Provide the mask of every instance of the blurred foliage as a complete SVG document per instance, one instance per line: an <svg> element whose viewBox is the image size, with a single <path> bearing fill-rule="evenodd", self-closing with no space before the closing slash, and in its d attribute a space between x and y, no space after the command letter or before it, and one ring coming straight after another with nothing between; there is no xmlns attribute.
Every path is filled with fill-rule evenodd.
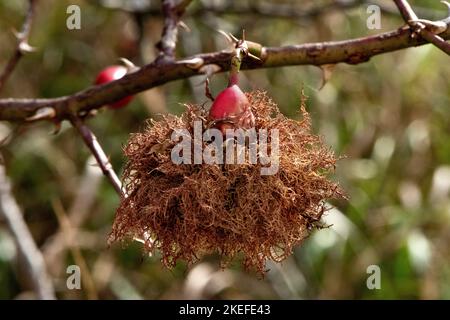
<svg viewBox="0 0 450 320"><path fill-rule="evenodd" d="M305 88L315 129L343 159L339 162L335 177L348 193L349 201L334 203L325 220L331 227L317 232L295 250L295 254L280 265L269 264L270 271L264 280L236 268L220 271L215 257L208 257L191 269L182 264L170 271L161 266L158 256L144 257L137 242L129 246L108 248L105 243L119 199L104 179L87 197L94 200L77 232L77 242L94 282L99 298L139 299L180 298L347 298L370 299L413 298L450 298L450 116L450 66L447 55L428 45L374 57L369 62L355 66L339 64L325 87L319 91L322 76L318 67L298 66L243 72L243 86L247 91L256 88L267 90L286 115L297 118L301 86ZM39 50L22 60L2 93L2 97L54 97L73 93L90 85L98 71L123 56L140 64L151 62L155 55L154 44L158 41L162 26L161 16L144 14L149 7L158 9L160 1L81 1L50 0L39 2L30 41ZM1 138L11 134L10 142L2 148L2 154L29 227L40 246L60 246L63 251L58 264L51 264L58 297L64 299L87 298L86 290L66 290L66 266L75 262L72 250L65 250L64 243L53 243L58 226L53 202L61 200L66 210L73 206L83 178L92 174L93 161L81 140L66 123L58 135L51 135L52 125L42 123L26 126L0 122ZM404 22L397 16L382 12L382 30L367 30L367 4L344 10L332 10L311 19L286 19L248 14L239 15L197 11L207 1L194 1L184 20L191 32L180 30L178 57L227 48L224 38L214 30L221 29L238 34L245 28L247 39L271 46L347 39L399 28ZM169 112L179 114L183 111L182 102L206 102L201 76L186 80L173 82L140 94L127 109L113 111L103 110L89 122L118 172L124 161L121 150L130 133L140 130L146 118ZM22 297L29 284L20 270L13 241L4 223L0 219L0 299ZM14 38L11 28L20 28L28 1L0 0L0 65L4 65L13 50ZM69 4L78 4L82 11L82 30L66 29L66 9ZM437 1L409 1L434 17L445 17L444 6ZM381 269L381 290L369 290L366 285L368 265L378 265ZM306 9L333 1L270 1L272 6L293 5ZM212 77L211 90L216 94L227 82L224 74ZM233 1L234 5L244 6L253 1Z"/></svg>

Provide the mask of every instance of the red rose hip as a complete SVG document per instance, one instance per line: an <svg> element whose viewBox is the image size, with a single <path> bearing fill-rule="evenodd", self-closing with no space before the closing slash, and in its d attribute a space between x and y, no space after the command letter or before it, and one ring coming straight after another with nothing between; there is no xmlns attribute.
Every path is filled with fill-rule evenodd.
<svg viewBox="0 0 450 320"><path fill-rule="evenodd" d="M218 122L216 126L219 129L239 128L249 129L254 126L255 120L248 100L246 96L238 86L237 84L233 84L222 91L216 98L210 110L209 115L210 119ZM225 123L231 124L226 126Z"/></svg>
<svg viewBox="0 0 450 320"><path fill-rule="evenodd" d="M105 68L99 73L96 79L95 84L99 85L100 84L104 84L121 78L127 74L128 70L126 67L118 65L114 65ZM114 109L119 109L126 106L133 98L133 96L128 96L124 98L108 105L109 108Z"/></svg>

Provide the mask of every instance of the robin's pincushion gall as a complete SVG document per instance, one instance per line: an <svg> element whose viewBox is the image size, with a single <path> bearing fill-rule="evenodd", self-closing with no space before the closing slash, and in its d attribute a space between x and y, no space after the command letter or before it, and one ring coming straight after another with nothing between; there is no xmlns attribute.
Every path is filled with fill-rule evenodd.
<svg viewBox="0 0 450 320"><path fill-rule="evenodd" d="M291 255L294 248L310 235L312 231L322 227L320 220L326 208L325 201L331 198L343 198L339 185L326 177L335 169L336 159L332 151L324 145L322 139L312 133L310 120L302 98L301 110L302 120L287 119L279 110L276 104L263 92L242 93L237 84L237 74L232 68L229 86L218 95L209 112L199 105L186 105L187 109L181 116L168 115L157 121L149 121L144 130L131 136L124 149L127 160L123 175L125 194L121 199L110 236L109 242L137 239L144 243L144 250L150 253L158 251L165 266L174 267L181 259L190 265L207 255L215 254L220 258L221 266L225 267L238 257L246 269L253 269L263 275L266 271L266 261L271 260L279 262ZM271 133L266 142L258 140L258 156L265 150L279 150L276 154L278 170L269 175L262 175L261 170L266 164L252 162L250 155L238 163L198 163L194 162L196 146L203 152L213 144L207 139L201 139L210 127L222 130L241 128L260 133L264 132ZM234 155L238 150L238 141L228 139L215 152L223 152L223 160L230 145ZM189 158L187 162L181 163L173 161L173 150L187 142L183 155ZM246 149L241 154L249 154L254 144L239 144L239 150ZM196 132L200 127L199 140L195 142ZM174 139L174 133L183 140Z"/></svg>

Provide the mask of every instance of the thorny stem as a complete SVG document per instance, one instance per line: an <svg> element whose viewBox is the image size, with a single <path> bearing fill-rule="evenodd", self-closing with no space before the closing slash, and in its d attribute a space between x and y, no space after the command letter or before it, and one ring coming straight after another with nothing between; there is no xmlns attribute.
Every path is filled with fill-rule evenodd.
<svg viewBox="0 0 450 320"><path fill-rule="evenodd" d="M109 181L113 186L117 193L121 196L123 195L121 182L114 170L110 162L108 157L103 150L96 137L92 131L86 126L80 118L74 116L70 118L71 123L81 136L83 140L95 158L104 175L108 178Z"/></svg>
<svg viewBox="0 0 450 320"><path fill-rule="evenodd" d="M0 99L0 120L24 122L26 118L33 116L40 109L46 107L54 108L56 113L55 120L62 120L67 119L72 115L99 108L104 105L168 82L203 74L205 70L201 67L214 66L221 72L229 70L232 53L228 52L215 52L196 55L182 60L197 59L203 61L200 67L191 68L185 64L174 61L162 63L154 62L141 68L137 71L129 74L122 78L103 85L93 86L69 96L49 99ZM330 42L311 43L279 47L262 47L261 61L256 61L252 59L244 59L240 69L256 69L298 65L313 65L320 66L326 64L346 63L351 64L359 64L367 61L372 57L380 54L425 44L426 40L419 38L411 38L411 30L404 28L400 28L396 30L376 35L349 40ZM438 36L444 39L450 39L450 28Z"/></svg>

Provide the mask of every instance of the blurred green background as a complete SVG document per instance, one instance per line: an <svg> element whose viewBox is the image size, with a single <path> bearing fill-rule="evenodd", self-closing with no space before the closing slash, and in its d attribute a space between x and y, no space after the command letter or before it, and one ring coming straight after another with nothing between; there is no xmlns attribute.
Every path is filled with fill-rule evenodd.
<svg viewBox="0 0 450 320"><path fill-rule="evenodd" d="M41 123L25 126L0 122L0 139L10 136L0 149L17 198L34 237L43 252L59 299L88 298L115 299L215 298L296 299L300 298L365 299L450 299L450 293L450 66L448 56L431 45L373 57L369 62L355 66L338 64L330 80L320 92L321 74L319 67L297 66L243 72L243 90L262 89L268 92L287 116L297 118L301 86L305 87L315 132L321 135L337 154L346 157L339 161L335 177L347 192L350 200L337 203L324 219L331 227L315 233L282 264L267 264L270 271L263 280L243 271L238 264L227 270L220 270L215 257L207 257L189 270L182 262L173 270L163 269L158 256L144 257L139 243L108 248L106 242L118 202L115 192L101 175L86 147L68 124L64 123L60 134L52 135L52 124ZM73 93L92 84L98 71L124 57L140 65L151 62L156 54L154 46L160 37L162 25L158 1L105 0L101 1L39 1L29 43L39 49L23 58L2 92L1 97L55 97ZM221 29L238 35L244 28L248 39L270 46L348 39L396 29L404 24L390 1L382 1L381 30L369 30L366 26L368 1L354 1L358 4L342 10L334 7L312 17L283 17L282 12L294 13L332 4L338 1L197 1L193 2L183 20L190 30L181 29L177 52L178 57L225 49L226 41L216 30ZM181 103L206 101L202 76L176 82L141 93L127 108L115 111L103 110L88 122L119 172L124 162L121 150L130 133L140 130L148 117L158 118L161 113L182 113ZM28 281L20 267L12 237L0 217L0 299L33 298ZM11 29L20 29L28 1L0 0L0 66L4 65L13 50L15 40ZM443 18L446 14L445 7L437 1L410 1L425 18ZM75 263L82 267L82 290L67 290L66 267ZM66 29L67 7L72 3L81 7L82 30ZM381 270L381 290L371 290L366 287L368 265L378 265ZM220 74L211 78L211 89L214 95L226 85L226 75ZM61 233L57 216L70 217L73 242L66 232ZM265 9L257 14L254 7Z"/></svg>

